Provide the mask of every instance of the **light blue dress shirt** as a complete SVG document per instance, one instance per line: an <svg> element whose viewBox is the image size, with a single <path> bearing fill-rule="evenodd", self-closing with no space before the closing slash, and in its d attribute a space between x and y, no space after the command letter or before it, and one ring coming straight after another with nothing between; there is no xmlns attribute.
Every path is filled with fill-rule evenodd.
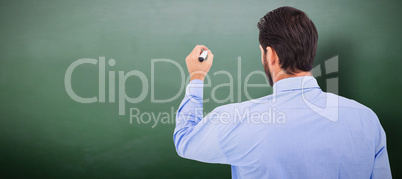
<svg viewBox="0 0 402 179"><path fill-rule="evenodd" d="M254 100L220 106L204 117L203 112L203 80L192 80L186 88L186 94L178 110L176 118L176 126L173 137L177 153L182 157L203 162L229 164L232 168L232 178L302 178L315 179L350 178L354 179L373 178L391 178L391 174L386 145L386 135L376 115L372 110L357 102L331 93L322 92L314 77L308 76L282 79L276 82L273 87L273 94Z"/></svg>

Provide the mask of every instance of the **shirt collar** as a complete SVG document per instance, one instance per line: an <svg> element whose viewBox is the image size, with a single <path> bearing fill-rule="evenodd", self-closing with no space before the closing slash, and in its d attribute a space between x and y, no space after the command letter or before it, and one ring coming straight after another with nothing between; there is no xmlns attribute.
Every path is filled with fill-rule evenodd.
<svg viewBox="0 0 402 179"><path fill-rule="evenodd" d="M276 82L273 86L273 90L274 94L280 92L284 91L297 90L305 89L310 88L320 88L316 80L313 76L302 76L300 77L293 77L282 79Z"/></svg>

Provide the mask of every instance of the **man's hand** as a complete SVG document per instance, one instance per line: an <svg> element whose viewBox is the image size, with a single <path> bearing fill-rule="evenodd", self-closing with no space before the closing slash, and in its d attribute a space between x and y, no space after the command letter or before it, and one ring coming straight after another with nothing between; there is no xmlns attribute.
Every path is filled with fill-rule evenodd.
<svg viewBox="0 0 402 179"><path fill-rule="evenodd" d="M195 79L199 79L203 81L210 68L212 65L213 61L213 57L214 57L212 53L208 48L203 45L197 45L193 50L186 58L186 62L187 66L190 76L190 81ZM204 61L200 63L198 59L203 50L208 50L208 55L207 53L208 58Z"/></svg>

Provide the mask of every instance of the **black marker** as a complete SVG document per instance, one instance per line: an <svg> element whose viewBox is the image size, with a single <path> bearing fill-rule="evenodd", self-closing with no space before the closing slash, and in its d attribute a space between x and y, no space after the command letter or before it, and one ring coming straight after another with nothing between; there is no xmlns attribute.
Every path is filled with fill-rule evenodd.
<svg viewBox="0 0 402 179"><path fill-rule="evenodd" d="M206 50L202 52L198 59L200 61L198 62L202 62L206 59L207 53L207 51Z"/></svg>

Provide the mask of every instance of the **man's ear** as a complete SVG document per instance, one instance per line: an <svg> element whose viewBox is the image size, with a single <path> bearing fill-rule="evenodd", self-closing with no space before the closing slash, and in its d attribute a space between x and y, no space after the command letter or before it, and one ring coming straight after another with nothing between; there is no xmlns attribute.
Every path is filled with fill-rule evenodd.
<svg viewBox="0 0 402 179"><path fill-rule="evenodd" d="M266 58L267 62L271 65L269 66L272 66L279 61L278 60L276 57L276 53L274 49L269 46L267 46L266 51L266 56L267 60Z"/></svg>

